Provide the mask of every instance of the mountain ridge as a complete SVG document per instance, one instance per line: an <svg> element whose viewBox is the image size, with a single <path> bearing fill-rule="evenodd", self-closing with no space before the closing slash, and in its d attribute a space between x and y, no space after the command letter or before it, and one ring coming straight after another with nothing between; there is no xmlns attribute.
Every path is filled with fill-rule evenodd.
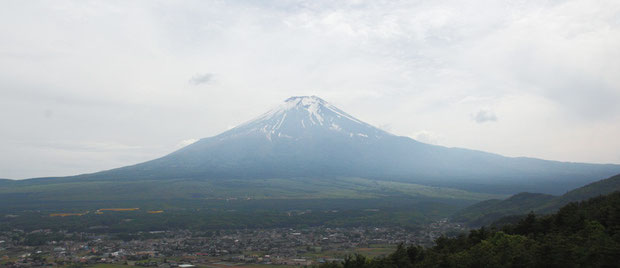
<svg viewBox="0 0 620 268"><path fill-rule="evenodd" d="M560 162L521 157L513 158L485 152L460 148L451 148L422 143L408 137L397 136L363 122L316 96L299 96L289 98L279 106L256 118L218 135L203 139L160 158L129 166L88 174L57 178L39 178L27 180L31 183L52 184L56 182L125 181L153 180L164 182L168 180L199 180L224 182L231 179L248 180L279 178L358 177L376 180L404 182L433 186L463 189L468 191L507 194L523 191L538 191L556 194L591 182L596 178L607 177L620 172L620 165L609 165Z"/></svg>
<svg viewBox="0 0 620 268"><path fill-rule="evenodd" d="M468 207L456 213L452 218L455 221L464 222L472 226L479 226L491 224L495 221L507 216L522 215L532 212L542 214L546 214L554 212L561 207L569 203L581 201L591 198L611 193L616 191L620 191L620 174L594 182L584 186L571 190L560 196L556 196L538 193L531 193L525 192L511 196L504 200L494 199L483 201Z"/></svg>

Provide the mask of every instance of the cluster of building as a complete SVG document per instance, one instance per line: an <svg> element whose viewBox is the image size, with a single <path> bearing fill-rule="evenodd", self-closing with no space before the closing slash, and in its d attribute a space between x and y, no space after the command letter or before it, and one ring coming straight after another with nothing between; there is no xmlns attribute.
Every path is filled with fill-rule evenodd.
<svg viewBox="0 0 620 268"><path fill-rule="evenodd" d="M46 266L77 264L91 265L100 263L121 264L151 267L189 267L210 264L230 265L248 263L296 265L310 265L325 262L340 261L344 256L362 248L389 247L401 243L409 244L432 245L432 241L441 234L461 227L445 221L440 221L419 230L413 231L395 227L358 227L344 228L312 227L296 229L288 228L242 230L225 230L200 232L183 230L140 233L130 239L123 240L112 234L53 232L49 230L39 230L33 231L51 237L65 237L61 239L46 241L34 246L25 238L34 233L17 230L0 233L0 266L15 267Z"/></svg>

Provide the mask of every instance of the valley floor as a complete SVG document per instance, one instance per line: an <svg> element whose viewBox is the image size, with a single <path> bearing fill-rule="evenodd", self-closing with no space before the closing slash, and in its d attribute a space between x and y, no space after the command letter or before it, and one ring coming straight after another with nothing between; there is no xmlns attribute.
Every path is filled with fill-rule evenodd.
<svg viewBox="0 0 620 268"><path fill-rule="evenodd" d="M459 226L442 220L415 230L407 230L395 227L373 227L333 228L325 227L225 230L202 232L180 231L153 232L136 234L128 237L87 233L57 233L46 230L37 230L30 232L11 231L0 233L0 265L10 267L26 267L40 265L51 265L62 266L79 265L102 268L109 267L141 266L154 267L177 267L188 264L198 267L269 267L302 266L343 260L347 255L359 253L370 257L386 255L394 251L395 247L400 243L411 244L432 245L434 239L447 232L455 233L465 231Z"/></svg>

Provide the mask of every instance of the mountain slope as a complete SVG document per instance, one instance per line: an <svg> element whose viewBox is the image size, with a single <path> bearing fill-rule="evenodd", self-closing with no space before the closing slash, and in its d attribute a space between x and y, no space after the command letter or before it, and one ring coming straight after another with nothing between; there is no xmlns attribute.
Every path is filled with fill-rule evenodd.
<svg viewBox="0 0 620 268"><path fill-rule="evenodd" d="M556 209L561 207L571 202L580 201L584 200L601 195L605 195L615 191L620 191L620 174L615 176L589 184L587 185L570 191L556 199L547 207L544 209Z"/></svg>
<svg viewBox="0 0 620 268"><path fill-rule="evenodd" d="M477 226L488 225L501 218L506 216L526 214L530 212L541 213L551 213L556 211L561 207L569 203L584 200L602 195L605 195L616 191L620 191L620 174L615 176L595 182L579 188L570 191L560 196L532 193L520 193L503 200L494 199L490 200L486 200L466 208L458 212L452 217L454 221L464 222L472 226Z"/></svg>
<svg viewBox="0 0 620 268"><path fill-rule="evenodd" d="M412 139L393 135L363 122L315 96L309 97L291 97L281 105L257 118L214 137L206 138L161 158L131 166L90 174L60 178L42 178L22 181L18 185L46 185L59 183L122 182L158 181L162 184L179 180L197 181L217 185L233 180L250 182L255 180L305 178L361 178L455 188L478 192L497 193L514 193L522 191L538 191L548 193L560 193L593 181L597 178L609 176L620 172L620 165L606 165L556 162L529 158L511 158L485 152L456 148L449 148L421 143Z"/></svg>

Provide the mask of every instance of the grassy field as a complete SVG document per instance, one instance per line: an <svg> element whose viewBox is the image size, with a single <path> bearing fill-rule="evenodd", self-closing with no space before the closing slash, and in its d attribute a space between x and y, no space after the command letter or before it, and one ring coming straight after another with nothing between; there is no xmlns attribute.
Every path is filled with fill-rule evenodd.
<svg viewBox="0 0 620 268"><path fill-rule="evenodd" d="M259 264L235 265L233 266L221 264L210 264L206 265L196 265L196 267L200 267L221 268L233 267L240 268L286 268L298 267L299 266L279 265L269 265ZM135 266L126 265L108 264L96 264L98 265L88 266L86 267L91 268L118 268L137 267Z"/></svg>
<svg viewBox="0 0 620 268"><path fill-rule="evenodd" d="M393 182L360 178L303 178L275 179L237 180L215 181L182 179L162 181L109 181L67 182L49 180L49 183L13 183L9 185L0 186L0 197L6 200L23 198L54 201L86 201L109 200L139 200L187 198L192 199L243 198L263 199L278 198L310 199L325 198L374 198L390 196L403 196L478 201L505 197L500 195L477 193L457 189L427 186L417 184L400 182Z"/></svg>
<svg viewBox="0 0 620 268"><path fill-rule="evenodd" d="M347 255L360 254L370 257L374 257L378 256L387 255L393 252L397 246L394 245L372 245L367 248L358 248L345 251L327 251L319 253L311 253L303 254L301 257L313 259L320 258L345 258ZM281 265L250 264L223 264L214 263L206 265L197 265L197 267L228 268L226 267L249 268L282 268L297 267L299 266ZM135 267L128 265L104 264L97 264L99 265L87 266L94 268L118 268Z"/></svg>
<svg viewBox="0 0 620 268"><path fill-rule="evenodd" d="M272 267L283 268L287 268L298 267L300 266L280 265L276 265L256 264L246 264L230 266L221 264L208 264L210 265L202 266L203 267L223 268L229 267L246 268L267 268Z"/></svg>
<svg viewBox="0 0 620 268"><path fill-rule="evenodd" d="M98 265L88 266L86 267L99 268L121 268L132 267L128 265L127 265L107 264L96 264Z"/></svg>
<svg viewBox="0 0 620 268"><path fill-rule="evenodd" d="M369 257L373 257L390 254L395 251L396 245L372 245L366 248L358 248L342 251L326 251L314 253L307 253L302 255L303 257L310 258L344 258L349 255L359 254L364 255Z"/></svg>
<svg viewBox="0 0 620 268"><path fill-rule="evenodd" d="M456 189L426 186L410 183L381 181L361 178L293 178L287 179L227 180L221 181L179 179L163 181L91 181L85 183L56 181L50 178L46 183L14 182L9 186L0 185L0 230L13 228L38 229L57 228L82 231L91 226L106 226L117 232L132 232L144 230L163 230L167 228L207 229L230 228L264 228L309 225L345 226L368 225L396 225L410 227L447 217L458 210L482 200L504 196L469 192ZM2 216L17 214L19 218L9 218ZM312 211L302 216L298 211ZM130 212L125 208L141 208ZM161 213L148 213L148 211L161 211Z"/></svg>

